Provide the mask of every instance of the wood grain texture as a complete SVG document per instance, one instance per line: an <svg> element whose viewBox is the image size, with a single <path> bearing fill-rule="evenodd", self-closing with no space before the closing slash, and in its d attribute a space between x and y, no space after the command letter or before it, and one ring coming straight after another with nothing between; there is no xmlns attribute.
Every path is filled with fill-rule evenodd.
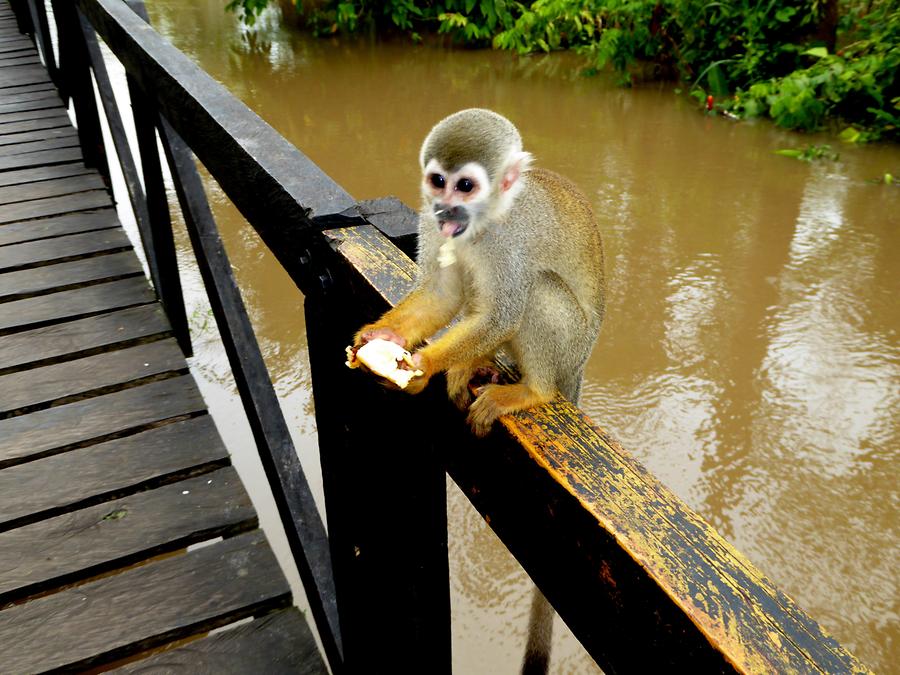
<svg viewBox="0 0 900 675"><path fill-rule="evenodd" d="M210 415L202 415L129 436L81 448L0 470L0 531L129 494L225 466L230 460Z"/></svg>
<svg viewBox="0 0 900 675"><path fill-rule="evenodd" d="M0 224L75 212L99 209L111 206L113 202L108 192L103 188L81 192L77 194L11 203L4 206L0 218ZM58 155L70 152L74 148L65 148L58 151L48 151ZM17 157L36 157L45 153L37 152Z"/></svg>
<svg viewBox="0 0 900 675"><path fill-rule="evenodd" d="M0 225L0 246L56 237L104 229L120 227L115 209L105 209L51 217L15 223Z"/></svg>
<svg viewBox="0 0 900 675"><path fill-rule="evenodd" d="M171 673L189 675L244 675L248 673L264 673L268 675L324 675L328 672L320 656L310 630L302 614L295 608L282 610L190 643L182 647L156 654L108 672L118 675L161 675Z"/></svg>
<svg viewBox="0 0 900 675"><path fill-rule="evenodd" d="M0 135L28 132L41 129L45 129L61 127L71 127L71 122L67 115L57 114L53 116L27 120L13 121L0 121Z"/></svg>
<svg viewBox="0 0 900 675"><path fill-rule="evenodd" d="M103 255L3 274L0 289L0 303L78 285L101 281L120 279L125 277L142 275L142 268L132 250L108 255Z"/></svg>
<svg viewBox="0 0 900 675"><path fill-rule="evenodd" d="M26 39L22 40L11 40L0 44L0 53L33 53L33 45ZM4 77L0 82L0 87L13 86L13 79L10 77Z"/></svg>
<svg viewBox="0 0 900 675"><path fill-rule="evenodd" d="M228 536L257 527L256 514L235 470L229 466L213 472L68 513L0 533L0 605L32 595L45 589L73 582L215 537Z"/></svg>
<svg viewBox="0 0 900 675"><path fill-rule="evenodd" d="M5 670L15 673L40 672L56 668L79 670L107 662L250 616L287 605L290 597L287 583L261 532L257 530L181 555L152 563L0 611L0 660Z"/></svg>
<svg viewBox="0 0 900 675"><path fill-rule="evenodd" d="M167 419L199 414L205 410L205 404L191 376L182 376L35 412L27 415L0 420L0 468L51 454L67 446L105 440L107 436L140 429Z"/></svg>
<svg viewBox="0 0 900 675"><path fill-rule="evenodd" d="M105 251L123 250L131 248L131 243L122 229L111 229L51 238L0 247L0 276L4 270L22 269L31 266L46 264L55 261L95 254ZM0 277L0 288L4 287L1 275ZM10 207L4 207L4 212L7 208L16 209L14 205Z"/></svg>
<svg viewBox="0 0 900 675"><path fill-rule="evenodd" d="M54 87L52 82L42 82L28 87L17 87L14 89L0 89L0 103L12 103L23 100L27 97L35 97L42 98L51 94L56 95L56 87ZM0 64L9 63L9 60L4 61L2 53L0 55Z"/></svg>
<svg viewBox="0 0 900 675"><path fill-rule="evenodd" d="M126 279L108 282L86 287L3 303L3 310L0 314L0 331L7 332L36 328L44 324L65 320L69 320L152 302L156 299L145 278L132 277Z"/></svg>
<svg viewBox="0 0 900 675"><path fill-rule="evenodd" d="M108 349L112 346L169 334L172 330L159 304L148 304L136 307L0 337L0 372L7 372L47 362L87 355Z"/></svg>
<svg viewBox="0 0 900 675"><path fill-rule="evenodd" d="M7 417L21 408L39 406L81 395L127 384L167 373L187 372L187 364L176 342L172 338L52 365L0 376L0 418Z"/></svg>
<svg viewBox="0 0 900 675"><path fill-rule="evenodd" d="M27 91L16 90L14 94L0 95L0 105L6 105L13 104L17 102L45 99L53 100L57 101L59 105L63 105L61 100L55 88L39 89ZM10 67L14 65L8 61L2 63Z"/></svg>
<svg viewBox="0 0 900 675"><path fill-rule="evenodd" d="M0 158L0 170L4 171L14 169L73 162L79 162L83 161L80 147L68 147L65 148L5 156ZM105 204L97 204L101 206Z"/></svg>
<svg viewBox="0 0 900 675"><path fill-rule="evenodd" d="M26 54L19 56L7 54L3 56L9 56L12 58L0 59L0 65L12 67L12 66L23 65L37 65L41 64L40 59L34 55L26 53Z"/></svg>
<svg viewBox="0 0 900 675"><path fill-rule="evenodd" d="M591 654L605 667L629 669L678 665L749 672L867 672L865 668L702 519L662 485L604 431L562 398L526 413L503 417L490 439L477 443L451 424L447 430L451 474L548 597ZM349 278L371 290L392 305L411 287L414 264L366 227L326 232L326 237Z"/></svg>
<svg viewBox="0 0 900 675"><path fill-rule="evenodd" d="M73 194L90 190L105 190L105 185L98 174L86 174L78 176L21 185L0 188L0 204L10 204L18 202ZM78 143L76 135L67 135L53 140L63 144L60 147L66 147L64 144ZM31 145L31 142L15 146L17 148ZM49 141L39 141L43 144Z"/></svg>
<svg viewBox="0 0 900 675"><path fill-rule="evenodd" d="M49 81L49 77L42 66L25 66L20 73L18 68L12 73L0 81L0 88L14 87L23 84L28 84L45 81ZM20 43L9 41L4 44L0 44L0 52L5 47L11 47Z"/></svg>
<svg viewBox="0 0 900 675"><path fill-rule="evenodd" d="M73 136L77 137L77 131L71 127L62 127L58 128L19 133L15 134L7 134L0 136L0 148L11 145L15 145L19 143L35 141L52 138L70 137ZM43 94L46 92L36 92L36 94Z"/></svg>
<svg viewBox="0 0 900 675"><path fill-rule="evenodd" d="M0 187L8 186L85 174L94 173L94 169L88 169L82 164L73 163L53 166L40 167L10 171L0 172ZM72 128L69 124L58 128L34 131L29 131L13 134L9 136L17 136L24 134L64 131L70 133ZM0 139L5 138L0 135Z"/></svg>
<svg viewBox="0 0 900 675"><path fill-rule="evenodd" d="M0 99L16 97L18 94L41 90L45 91L56 89L52 82L38 82L33 84L22 85L12 88L0 89ZM17 60L25 58L36 58L36 53L32 50L31 52L12 54L8 53L0 54L0 62L9 62L9 60Z"/></svg>
<svg viewBox="0 0 900 675"><path fill-rule="evenodd" d="M6 113L0 113L0 126L10 123L16 123L46 118L60 117L66 115L65 109L61 107L53 109L29 111L25 111Z"/></svg>
<svg viewBox="0 0 900 675"><path fill-rule="evenodd" d="M13 145L8 144L4 146L3 153L5 156L10 157L67 148L71 148L77 146L77 142L73 141L71 136L66 136L62 137L52 138L27 142L23 142ZM22 158L23 161L28 158Z"/></svg>
<svg viewBox="0 0 900 675"><path fill-rule="evenodd" d="M22 112L34 110L40 110L54 108L59 112L66 110L62 106L61 102L58 97L47 97L38 99L22 100L12 103L0 103L0 115L4 115L10 113Z"/></svg>

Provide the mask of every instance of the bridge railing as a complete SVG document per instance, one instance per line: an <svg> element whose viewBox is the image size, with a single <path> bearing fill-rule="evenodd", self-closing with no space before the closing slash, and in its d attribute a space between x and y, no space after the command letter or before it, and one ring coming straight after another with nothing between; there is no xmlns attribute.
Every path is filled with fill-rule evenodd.
<svg viewBox="0 0 900 675"><path fill-rule="evenodd" d="M524 413L504 417L488 439L474 439L436 381L418 398L385 390L370 378L344 367L344 348L357 328L400 300L414 283L416 265L408 256L415 215L394 200L358 203L318 167L151 28L141 6L117 0L52 0L62 58L49 69L74 102L86 160L104 170L105 158L91 73L107 118L146 251L152 278L186 350L189 344L156 143L161 138L204 282L330 665L335 672L449 672L451 662L445 478L448 472L537 584L594 659L609 672L684 668L689 671L792 672L862 672L866 669L704 521L658 481L601 428L564 399ZM327 536L301 469L197 175L191 151L212 174L303 292L328 525ZM95 31L126 68L146 189L142 190L130 153L95 39ZM42 1L13 0L45 54L52 55Z"/></svg>

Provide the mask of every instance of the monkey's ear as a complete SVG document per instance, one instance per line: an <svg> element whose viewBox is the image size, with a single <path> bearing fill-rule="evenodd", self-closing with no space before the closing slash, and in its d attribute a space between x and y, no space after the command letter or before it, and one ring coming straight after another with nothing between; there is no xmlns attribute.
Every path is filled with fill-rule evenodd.
<svg viewBox="0 0 900 675"><path fill-rule="evenodd" d="M501 193L506 193L516 184L519 178L529 167L533 158L530 152L516 151L511 153L504 165L505 167L501 178L500 189Z"/></svg>

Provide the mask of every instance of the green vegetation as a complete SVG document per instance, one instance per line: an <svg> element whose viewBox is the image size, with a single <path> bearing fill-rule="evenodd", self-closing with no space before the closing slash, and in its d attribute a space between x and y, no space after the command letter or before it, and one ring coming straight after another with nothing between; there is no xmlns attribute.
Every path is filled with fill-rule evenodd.
<svg viewBox="0 0 900 675"><path fill-rule="evenodd" d="M821 145L809 145L802 148L792 148L775 150L775 154L793 158L803 161L810 162L817 160L826 159L836 161L839 159L839 154L833 151L830 145L825 144Z"/></svg>
<svg viewBox="0 0 900 675"><path fill-rule="evenodd" d="M844 141L861 142L879 138L900 139L900 4L895 0L536 0L532 2L494 0L295 0L300 17L318 34L366 29L380 32L400 31L419 41L423 33L445 33L461 44L513 50L521 54L573 48L586 57L588 72L612 66L626 85L643 77L677 79L690 84L690 94L705 104L711 95L716 110L741 117L767 116L785 128L811 130L820 128L829 119L844 121ZM269 0L232 0L227 8L240 11L250 22Z"/></svg>

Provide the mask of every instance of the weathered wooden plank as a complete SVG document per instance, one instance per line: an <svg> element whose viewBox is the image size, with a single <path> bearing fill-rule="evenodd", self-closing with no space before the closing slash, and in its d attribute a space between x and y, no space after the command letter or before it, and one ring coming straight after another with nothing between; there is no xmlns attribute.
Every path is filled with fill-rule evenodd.
<svg viewBox="0 0 900 675"><path fill-rule="evenodd" d="M0 470L0 531L88 506L226 466L231 461L211 417L206 414L125 437L73 450Z"/></svg>
<svg viewBox="0 0 900 675"><path fill-rule="evenodd" d="M24 52L21 54L12 53L12 54L7 53L0 55L0 65L4 66L29 65L41 65L40 58L36 54L28 52Z"/></svg>
<svg viewBox="0 0 900 675"><path fill-rule="evenodd" d="M57 114L55 116L15 122L8 122L0 123L0 135L25 132L42 129L61 127L71 127L71 121L67 115L61 115Z"/></svg>
<svg viewBox="0 0 900 675"><path fill-rule="evenodd" d="M21 91L17 89L7 91L12 92L5 95L0 94L0 105L9 105L17 102L37 100L55 100L59 105L63 104L55 89L44 89L25 91ZM6 66L9 62L2 62L0 66ZM20 88L23 89L32 89L30 88Z"/></svg>
<svg viewBox="0 0 900 675"><path fill-rule="evenodd" d="M0 419L15 411L36 406L46 406L52 402L69 401L89 393L95 395L103 391L165 374L187 373L187 363L175 340L168 339L28 370L0 376Z"/></svg>
<svg viewBox="0 0 900 675"><path fill-rule="evenodd" d="M16 100L24 94L35 92L56 92L55 85L51 82L40 82L31 84L10 88L0 90L0 101L8 102ZM3 60L3 55L0 55L0 63L6 63ZM21 58L20 56L12 57L7 56L7 59L12 58Z"/></svg>
<svg viewBox="0 0 900 675"><path fill-rule="evenodd" d="M64 136L63 137L51 138L27 142L23 142L13 145L7 145L3 147L3 154L8 157L64 148L77 147L77 136L74 140L70 137Z"/></svg>
<svg viewBox="0 0 900 675"><path fill-rule="evenodd" d="M73 194L90 190L105 190L105 184L98 174L92 173L58 179L5 187L0 187L0 205ZM67 135L53 141L61 143L61 147L66 147L66 144L78 143L77 136ZM30 145L29 142L22 145Z"/></svg>
<svg viewBox="0 0 900 675"><path fill-rule="evenodd" d="M0 36L0 44L3 44L11 42L23 42L28 45L32 45L30 40L26 35L12 33L12 34L4 36Z"/></svg>
<svg viewBox="0 0 900 675"><path fill-rule="evenodd" d="M17 40L9 41L1 45L0 46L0 53L25 52L33 52L34 50L33 45L26 39L24 40ZM0 86L2 86L2 82L0 82Z"/></svg>
<svg viewBox="0 0 900 675"><path fill-rule="evenodd" d="M135 307L0 337L0 373L39 364L88 355L115 345L125 344L170 334L171 328L159 304L149 304Z"/></svg>
<svg viewBox="0 0 900 675"><path fill-rule="evenodd" d="M61 165L32 168L13 171L0 172L0 187L9 186L54 179L91 173L95 173L95 170L87 168L83 164L74 163ZM73 128L69 125L54 129L55 132L61 129L69 131Z"/></svg>
<svg viewBox="0 0 900 675"><path fill-rule="evenodd" d="M142 275L142 269L138 260L131 250L118 253L98 256L62 263L0 274L0 302L16 300L33 295L51 292L86 284L107 281Z"/></svg>
<svg viewBox="0 0 900 675"><path fill-rule="evenodd" d="M257 530L178 556L158 561L0 611L0 661L9 672L41 672L57 668L80 670L114 660L165 643L200 633L253 614L288 605L290 596L287 583L261 532Z"/></svg>
<svg viewBox="0 0 900 675"><path fill-rule="evenodd" d="M12 112L0 114L0 129L4 125L14 123L35 120L45 118L51 118L60 116L65 114L65 109L61 107L42 110L33 110L16 112Z"/></svg>
<svg viewBox="0 0 900 675"><path fill-rule="evenodd" d="M111 206L112 202L109 193L104 189L81 192L77 194L12 203L4 206L0 215L0 224L70 213L93 210ZM80 149L77 147L48 152L58 157L70 150L80 158ZM27 158L45 154L43 152L17 156L23 158Z"/></svg>
<svg viewBox="0 0 900 675"><path fill-rule="evenodd" d="M132 247L123 229L115 228L56 237L20 243L0 247L0 296L6 286L2 272L6 269L10 271L48 263L110 251L128 250ZM12 205L4 208L15 209L17 205Z"/></svg>
<svg viewBox="0 0 900 675"><path fill-rule="evenodd" d="M78 135L74 128L61 127L53 129L28 132L17 134L9 134L0 136L0 148L11 145L15 145L19 143L54 138L59 138ZM0 152L5 152L5 150L0 150Z"/></svg>
<svg viewBox="0 0 900 675"><path fill-rule="evenodd" d="M152 302L156 299L145 279L132 277L77 289L58 292L4 303L3 311L0 315L0 332L5 333L37 328L44 324L75 319Z"/></svg>
<svg viewBox="0 0 900 675"><path fill-rule="evenodd" d="M218 536L228 536L257 527L256 514L236 472L231 466L210 473L69 513L0 533L0 605L34 594L48 588L63 585ZM70 480L78 480L76 473Z"/></svg>
<svg viewBox="0 0 900 675"><path fill-rule="evenodd" d="M11 113L55 108L59 112L65 112L61 102L57 96L25 100L14 103L0 103L0 115Z"/></svg>
<svg viewBox="0 0 900 675"><path fill-rule="evenodd" d="M163 420L199 414L205 410L204 402L191 376L182 376L31 413L27 415L0 420L0 468L51 454L68 446L104 440L109 436L143 428Z"/></svg>
<svg viewBox="0 0 900 675"><path fill-rule="evenodd" d="M62 149L49 150L41 152L32 152L27 154L6 156L0 157L0 171L62 163L83 161L80 147L70 147Z"/></svg>
<svg viewBox="0 0 900 675"><path fill-rule="evenodd" d="M0 246L27 242L42 239L120 227L115 208L76 213L33 220L23 222L0 225Z"/></svg>
<svg viewBox="0 0 900 675"><path fill-rule="evenodd" d="M132 674L171 673L189 675L243 675L247 673L260 673L306 675L324 675L327 671L303 615L295 608L289 608L217 633L175 649L158 653L108 672L119 675Z"/></svg>
<svg viewBox="0 0 900 675"><path fill-rule="evenodd" d="M21 49L23 50L6 51L0 50L0 56L5 62L7 57L13 57L9 60L18 60L22 55L36 60L40 63L33 49Z"/></svg>
<svg viewBox="0 0 900 675"><path fill-rule="evenodd" d="M0 80L0 89L14 87L23 84L29 84L37 82L50 81L47 71L41 66L27 66L14 69L7 77ZM7 45L0 45L0 51L3 51L4 46L10 47L14 43L7 43Z"/></svg>

